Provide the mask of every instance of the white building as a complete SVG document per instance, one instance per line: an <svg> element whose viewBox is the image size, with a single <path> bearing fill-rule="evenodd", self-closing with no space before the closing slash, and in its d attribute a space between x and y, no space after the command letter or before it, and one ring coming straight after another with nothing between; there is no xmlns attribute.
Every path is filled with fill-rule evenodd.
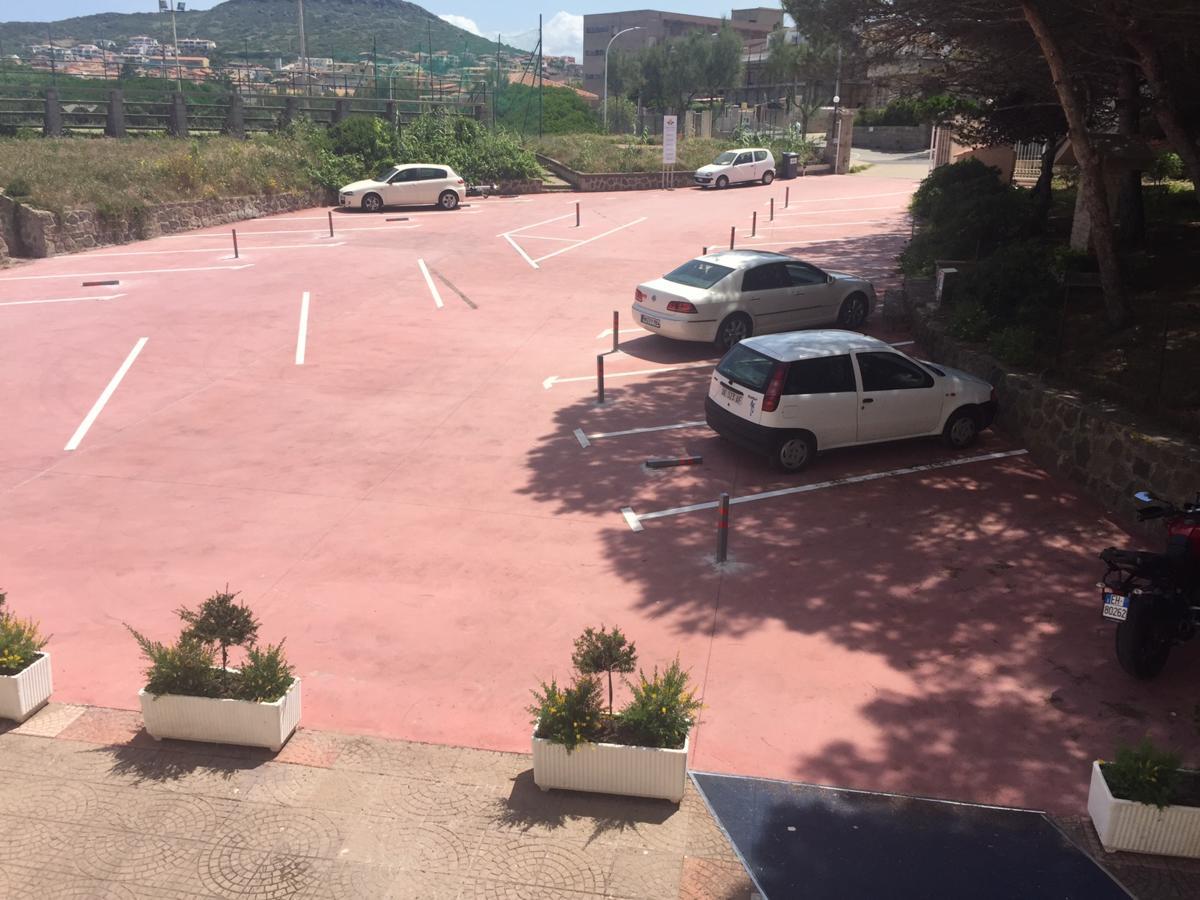
<svg viewBox="0 0 1200 900"><path fill-rule="evenodd" d="M195 55L208 55L216 48L217 44L212 40L196 38L179 38L178 43L179 51L184 54Z"/></svg>

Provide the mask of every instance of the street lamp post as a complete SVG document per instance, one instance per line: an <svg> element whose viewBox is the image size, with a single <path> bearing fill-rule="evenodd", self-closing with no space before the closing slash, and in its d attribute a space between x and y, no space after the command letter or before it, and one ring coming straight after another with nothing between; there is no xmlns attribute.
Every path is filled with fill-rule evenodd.
<svg viewBox="0 0 1200 900"><path fill-rule="evenodd" d="M621 30L614 34L606 46L604 68L603 103L603 123L605 134L608 130L607 123L608 63L608 58L612 43L620 36L625 33L635 30L644 30L642 26L634 26Z"/></svg>

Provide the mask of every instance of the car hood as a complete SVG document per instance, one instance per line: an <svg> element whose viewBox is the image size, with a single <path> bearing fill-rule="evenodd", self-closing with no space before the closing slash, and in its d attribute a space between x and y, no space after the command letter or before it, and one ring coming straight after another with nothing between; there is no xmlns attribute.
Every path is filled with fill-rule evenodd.
<svg viewBox="0 0 1200 900"><path fill-rule="evenodd" d="M699 168L696 174L716 174L728 169L730 165L722 164L709 164Z"/></svg>
<svg viewBox="0 0 1200 900"><path fill-rule="evenodd" d="M866 281L866 279L860 276L849 273L826 270L826 274L833 276L836 280Z"/></svg>
<svg viewBox="0 0 1200 900"><path fill-rule="evenodd" d="M342 192L357 191L372 188L382 187L381 183L368 179L354 182L344 186L339 190Z"/></svg>
<svg viewBox="0 0 1200 900"><path fill-rule="evenodd" d="M992 385L986 381L972 374L937 363L927 363L944 372L948 378L955 379L965 385L970 385L981 388L990 393Z"/></svg>

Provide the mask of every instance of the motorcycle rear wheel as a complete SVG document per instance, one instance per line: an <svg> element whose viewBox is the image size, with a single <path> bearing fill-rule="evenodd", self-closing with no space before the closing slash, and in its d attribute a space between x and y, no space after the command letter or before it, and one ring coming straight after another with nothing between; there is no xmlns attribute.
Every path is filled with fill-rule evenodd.
<svg viewBox="0 0 1200 900"><path fill-rule="evenodd" d="M1115 640L1116 652L1119 663L1126 673L1140 680L1147 680L1158 676L1165 666L1172 646L1172 642L1155 611L1141 606L1135 606L1129 610L1128 618L1117 626Z"/></svg>

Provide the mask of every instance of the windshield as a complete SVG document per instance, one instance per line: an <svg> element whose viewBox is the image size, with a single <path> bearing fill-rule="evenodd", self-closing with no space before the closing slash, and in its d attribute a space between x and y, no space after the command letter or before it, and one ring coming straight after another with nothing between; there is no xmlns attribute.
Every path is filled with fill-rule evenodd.
<svg viewBox="0 0 1200 900"><path fill-rule="evenodd" d="M390 166L383 169L375 176L374 180L377 182L386 182L397 170L395 166Z"/></svg>
<svg viewBox="0 0 1200 900"><path fill-rule="evenodd" d="M710 288L734 270L728 267L700 260L691 260L664 276L665 280L675 283L698 288Z"/></svg>
<svg viewBox="0 0 1200 900"><path fill-rule="evenodd" d="M717 372L738 384L760 393L764 392L777 361L743 344L738 344L731 348L718 365Z"/></svg>
<svg viewBox="0 0 1200 900"><path fill-rule="evenodd" d="M714 161L713 165L728 164L733 163L737 156L737 151L727 151L720 154Z"/></svg>

